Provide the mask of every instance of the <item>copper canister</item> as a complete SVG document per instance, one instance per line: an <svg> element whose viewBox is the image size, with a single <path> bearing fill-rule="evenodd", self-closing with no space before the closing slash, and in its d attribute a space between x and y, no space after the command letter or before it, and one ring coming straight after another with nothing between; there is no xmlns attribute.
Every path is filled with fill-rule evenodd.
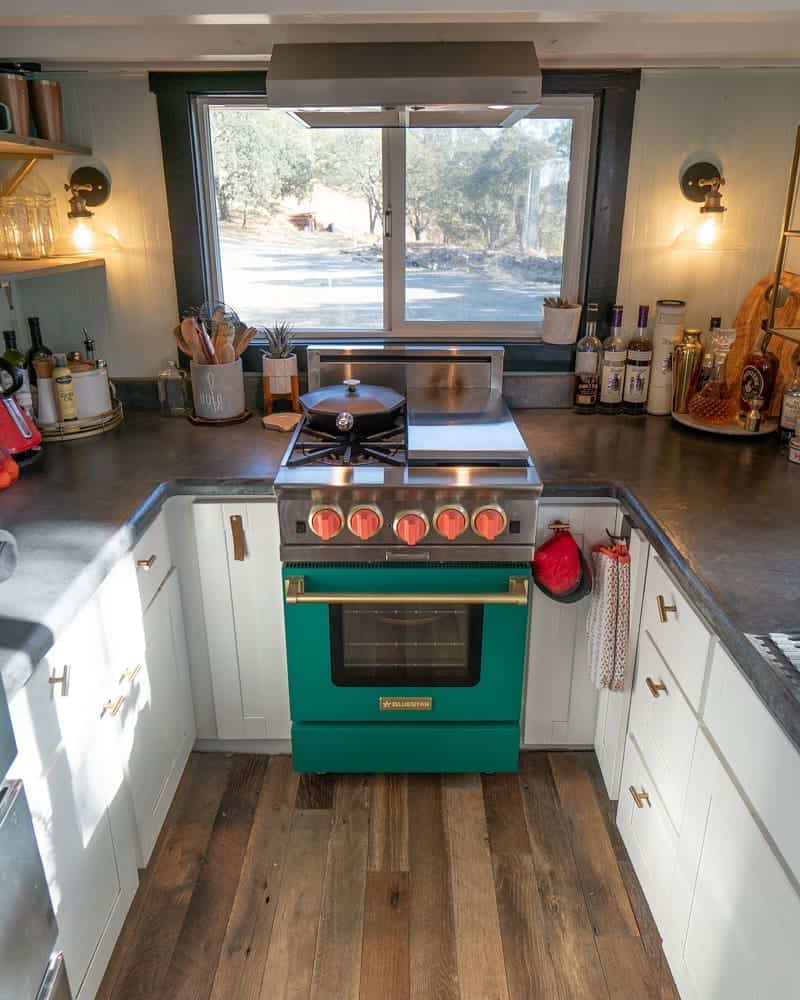
<svg viewBox="0 0 800 1000"><path fill-rule="evenodd" d="M45 79L35 79L30 82L30 93L34 119L36 123L38 134L41 138L58 143L63 142L63 107L61 86L59 82Z"/></svg>
<svg viewBox="0 0 800 1000"><path fill-rule="evenodd" d="M674 348L673 359L673 412L680 413L687 413L689 400L700 369L702 365L704 350L701 340L701 331L697 329L687 328L680 343Z"/></svg>
<svg viewBox="0 0 800 1000"><path fill-rule="evenodd" d="M21 136L30 136L30 107L27 81L23 75L10 72L0 72L0 103L5 104L10 110L12 122L12 133Z"/></svg>

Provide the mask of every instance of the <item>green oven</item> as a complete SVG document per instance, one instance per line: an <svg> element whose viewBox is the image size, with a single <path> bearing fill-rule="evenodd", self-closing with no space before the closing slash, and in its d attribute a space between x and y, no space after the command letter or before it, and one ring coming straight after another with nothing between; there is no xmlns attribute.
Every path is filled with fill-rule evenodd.
<svg viewBox="0 0 800 1000"><path fill-rule="evenodd" d="M410 565L291 564L284 567L285 614L294 764L298 771L516 771L519 745L519 722L528 620L529 564Z"/></svg>

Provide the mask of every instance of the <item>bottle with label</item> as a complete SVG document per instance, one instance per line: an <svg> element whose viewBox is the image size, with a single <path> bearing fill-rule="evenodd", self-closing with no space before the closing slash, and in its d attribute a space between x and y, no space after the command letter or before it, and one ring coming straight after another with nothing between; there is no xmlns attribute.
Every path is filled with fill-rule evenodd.
<svg viewBox="0 0 800 1000"><path fill-rule="evenodd" d="M607 414L616 414L621 412L625 378L626 352L626 344L622 331L623 306L619 305L612 306L611 327L609 336L603 343L600 395L597 411Z"/></svg>
<svg viewBox="0 0 800 1000"><path fill-rule="evenodd" d="M17 403L24 409L30 417L33 413L33 403L25 356L17 347L16 334L14 330L5 330L3 334L5 349L3 356L4 360L20 371L22 378L22 384L15 394Z"/></svg>
<svg viewBox="0 0 800 1000"><path fill-rule="evenodd" d="M682 300L663 299L657 302L653 338L653 355L647 405L647 412L651 414L664 415L671 413L672 401L672 373L673 349L681 338L685 323L686 303Z"/></svg>
<svg viewBox="0 0 800 1000"><path fill-rule="evenodd" d="M587 307L585 331L583 336L576 345L574 410L578 413L595 413L599 391L599 374L602 344L596 334L598 307L596 303L589 303Z"/></svg>
<svg viewBox="0 0 800 1000"><path fill-rule="evenodd" d="M56 405L60 422L65 423L77 420L77 412L72 373L68 365L65 354L56 354L55 359L55 366L52 373L53 384L55 392Z"/></svg>
<svg viewBox="0 0 800 1000"><path fill-rule="evenodd" d="M794 377L784 390L780 420L780 440L782 446L787 446L793 436L800 433L800 361L794 371Z"/></svg>
<svg viewBox="0 0 800 1000"><path fill-rule="evenodd" d="M769 409L775 387L779 365L779 358L765 348L767 321L763 320L761 325L764 333L755 347L745 358L741 382L740 407L740 417L745 418L750 411L752 400L759 397L763 398L763 412L766 413Z"/></svg>
<svg viewBox="0 0 800 1000"><path fill-rule="evenodd" d="M713 343L715 331L721 328L721 317L712 316L710 321L709 332L703 337L704 347L704 353L701 368L692 391L697 392L701 391L703 387L709 380L713 371L714 363Z"/></svg>
<svg viewBox="0 0 800 1000"><path fill-rule="evenodd" d="M624 389L623 394L623 412L636 415L645 414L652 360L652 342L648 331L649 305L639 305L637 329L627 348Z"/></svg>
<svg viewBox="0 0 800 1000"><path fill-rule="evenodd" d="M30 331L31 345L26 357L26 367L29 373L30 380L32 385L36 384L37 375L34 361L52 357L53 353L50 348L44 345L41 332L40 323L38 317L30 316L28 322Z"/></svg>

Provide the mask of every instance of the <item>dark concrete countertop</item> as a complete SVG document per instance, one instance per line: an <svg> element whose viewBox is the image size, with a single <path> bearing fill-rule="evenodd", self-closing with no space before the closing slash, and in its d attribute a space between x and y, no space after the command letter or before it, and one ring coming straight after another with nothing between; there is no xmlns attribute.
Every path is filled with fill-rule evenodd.
<svg viewBox="0 0 800 1000"><path fill-rule="evenodd" d="M665 418L585 417L563 410L515 410L515 415L545 485L544 496L607 496L621 500L792 741L800 750L800 673L779 670L761 657L744 635L800 626L800 544L797 521L800 510L800 466L790 465L773 440L735 441L682 429ZM12 530L20 545L20 563L12 579L0 584L0 670L9 697L26 680L35 665L116 562L138 539L168 495L268 495L288 437L262 428L259 419L229 428L198 428L182 420L165 420L152 413L130 413L119 430L100 438L49 447L42 462L0 497L0 527Z"/></svg>

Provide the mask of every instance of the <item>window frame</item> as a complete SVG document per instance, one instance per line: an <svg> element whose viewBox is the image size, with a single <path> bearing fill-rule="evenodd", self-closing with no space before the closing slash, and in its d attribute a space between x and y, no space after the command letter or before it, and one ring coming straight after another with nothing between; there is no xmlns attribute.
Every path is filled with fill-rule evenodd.
<svg viewBox="0 0 800 1000"><path fill-rule="evenodd" d="M339 339L488 340L505 342L541 340L542 322L429 321L405 320L406 235L405 216L405 198L406 130L385 127L382 131L382 151L384 210L383 241L383 327L371 329L304 329L297 333L315 340ZM596 103L590 94L544 96L539 106L526 116L533 119L552 118L571 118L573 125L563 255L561 295L573 301L578 301L583 286L587 253L586 240ZM208 300L221 300L223 286L216 202L213 183L213 167L209 110L212 106L243 107L266 107L265 95L224 95L194 94L190 99L190 112L193 124L195 164L205 289Z"/></svg>

